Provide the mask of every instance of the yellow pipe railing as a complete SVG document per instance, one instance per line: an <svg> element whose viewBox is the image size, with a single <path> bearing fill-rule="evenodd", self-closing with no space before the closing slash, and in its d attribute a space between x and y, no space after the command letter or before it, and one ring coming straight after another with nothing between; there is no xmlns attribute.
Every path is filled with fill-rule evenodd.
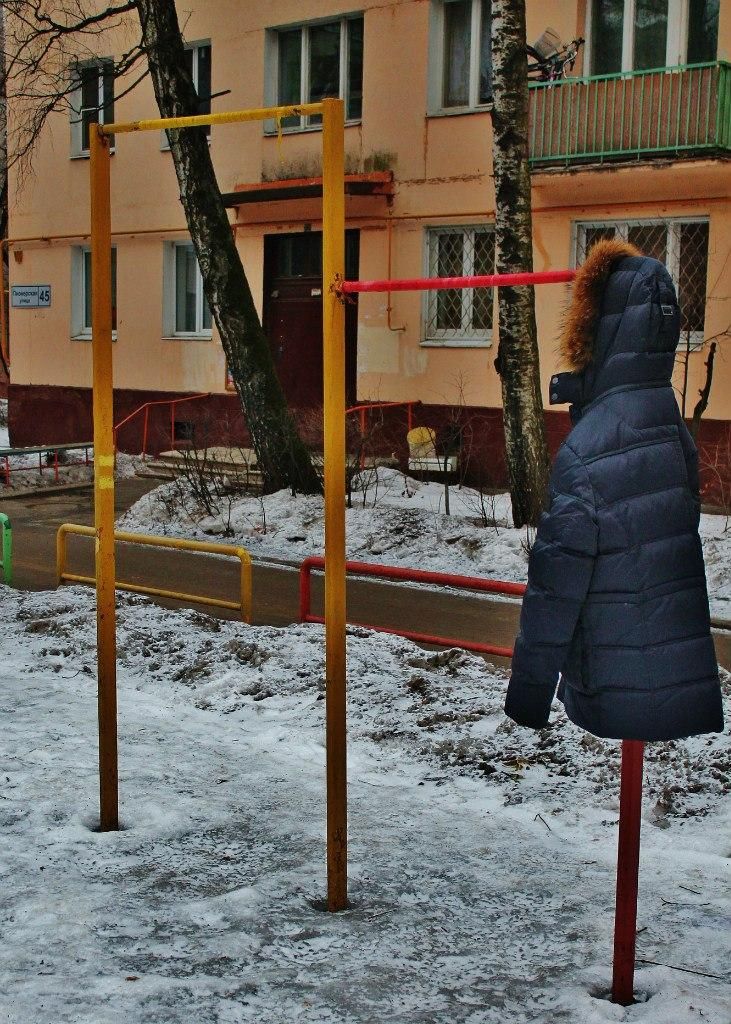
<svg viewBox="0 0 731 1024"><path fill-rule="evenodd" d="M244 548L228 545L122 532L114 532L114 542L127 543L226 556L240 559L240 598L239 602L120 581L115 581L115 589L240 611L242 621L250 622L252 610L252 564L250 555ZM67 523L60 526L57 532L57 577L59 585L65 582L92 584L96 582L94 577L67 572L67 535L96 536L95 527Z"/></svg>
<svg viewBox="0 0 731 1024"><path fill-rule="evenodd" d="M184 116L173 118L161 118L99 125L99 132L104 135L110 135L143 131L165 130L252 121L261 121L271 119L279 121L284 117L323 114L323 101L314 103L262 108L210 114Z"/></svg>

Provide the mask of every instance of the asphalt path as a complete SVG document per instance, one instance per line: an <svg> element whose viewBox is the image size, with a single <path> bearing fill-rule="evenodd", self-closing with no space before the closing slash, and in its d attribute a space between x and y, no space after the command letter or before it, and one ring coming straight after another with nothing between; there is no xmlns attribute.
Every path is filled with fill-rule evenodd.
<svg viewBox="0 0 731 1024"><path fill-rule="evenodd" d="M375 581L356 577L347 579L348 621L511 647L517 630L519 602L433 588ZM93 520L93 495L89 489L51 494L36 494L4 501L0 491L0 509L10 516L12 526L14 587L27 590L43 590L56 588L56 532L61 523L91 524ZM146 584L169 590L238 600L238 561L197 554L123 544L117 547L117 579L132 583ZM299 620L299 576L295 567L269 562L255 562L253 574L253 621L258 624L285 625ZM70 535L68 539L68 571L93 576L93 539ZM134 478L117 481L115 501L117 515L125 511L146 492L156 485L155 481ZM718 661L731 669L731 633L715 633ZM321 574L313 574L312 613L321 615L323 590ZM236 612L200 606L203 610L227 618L236 618ZM156 597L160 604L173 607L181 603Z"/></svg>
<svg viewBox="0 0 731 1024"><path fill-rule="evenodd" d="M422 587L354 578L347 579L348 621L512 647L517 626L520 603ZM93 496L90 490L43 495L39 494L3 501L0 492L0 506L9 516L12 522L14 587L27 590L43 590L56 588L56 532L62 523L89 525L93 522ZM239 572L237 560L124 544L117 544L117 580L231 600L238 600ZM299 620L299 575L296 568L284 564L255 562L253 570L253 621L258 624L285 625ZM68 536L68 572L93 575L93 538ZM127 509L157 482L133 478L116 481L115 506L118 515ZM321 573L312 573L312 614L323 614L323 583ZM201 606L202 610L226 618L237 618L236 611ZM161 604L174 607L181 602L155 597Z"/></svg>

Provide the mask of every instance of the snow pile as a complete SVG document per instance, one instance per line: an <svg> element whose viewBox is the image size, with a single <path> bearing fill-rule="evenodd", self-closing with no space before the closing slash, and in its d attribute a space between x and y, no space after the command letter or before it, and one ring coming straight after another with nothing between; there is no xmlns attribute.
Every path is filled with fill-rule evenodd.
<svg viewBox="0 0 731 1024"><path fill-rule="evenodd" d="M405 640L351 629L349 636L350 909L339 916L324 914L323 630L313 625L278 629L218 621L196 612L171 612L126 595L119 600L119 717L123 831L97 834L96 720L93 594L80 589L21 595L1 588L0 701L4 724L0 804L2 900L0 904L0 1018L10 1024L145 1024L254 1024L443 1024L602 1024L611 1020L644 1024L727 1024L730 987L725 939L728 803L728 737L714 736L650 748L637 957L706 975L640 962L637 978L638 1005L624 1009L608 1003L617 819L617 744L584 739L554 710L552 728L535 735L506 723L499 711L506 680L500 671L463 652L426 653ZM669 801L662 794L676 783L683 789Z"/></svg>
<svg viewBox="0 0 731 1024"><path fill-rule="evenodd" d="M450 487L450 516L444 513L445 494L443 485L417 481L395 470L383 468L363 478L346 513L347 556L351 559L525 583L530 532L512 528L509 494L483 495L471 488ZM140 499L119 521L122 530L204 539L212 535L230 537L233 543L245 546L256 557L299 561L309 555L324 554L323 504L321 496L293 496L286 490L262 497L239 496L221 499L219 515L211 516L199 510L184 479L160 486ZM701 515L701 536L704 548L712 615L731 621L731 530L724 516Z"/></svg>

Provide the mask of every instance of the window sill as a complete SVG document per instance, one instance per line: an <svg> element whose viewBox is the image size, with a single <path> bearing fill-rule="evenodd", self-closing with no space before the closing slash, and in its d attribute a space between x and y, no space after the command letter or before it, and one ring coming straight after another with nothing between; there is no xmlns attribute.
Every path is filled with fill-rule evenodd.
<svg viewBox="0 0 731 1024"><path fill-rule="evenodd" d="M161 340L164 341L202 341L204 342L213 340L211 331L206 333L179 333L164 335Z"/></svg>
<svg viewBox="0 0 731 1024"><path fill-rule="evenodd" d="M309 125L297 127L283 127L281 131L281 136L290 135L297 135L322 131L322 124L317 125ZM263 133L265 137L278 137L279 133L275 128L271 128L265 127ZM345 128L362 125L362 119L345 120Z"/></svg>
<svg viewBox="0 0 731 1024"><path fill-rule="evenodd" d="M79 152L70 154L70 160L90 160L90 151L87 150ZM115 147L110 147L110 154L111 156L115 155Z"/></svg>
<svg viewBox="0 0 731 1024"><path fill-rule="evenodd" d="M427 118L435 118L450 117L479 114L490 113L493 108L493 103L473 107L469 106L429 110L425 113Z"/></svg>
<svg viewBox="0 0 731 1024"><path fill-rule="evenodd" d="M419 343L421 348L431 348L440 349L444 348L461 349L487 349L492 347L492 339L466 339L454 338L456 339L432 340L423 340Z"/></svg>
<svg viewBox="0 0 731 1024"><path fill-rule="evenodd" d="M70 340L77 342L92 342L93 340L91 333L84 332L71 336ZM117 341L117 332L116 330L112 332L112 341L115 342Z"/></svg>

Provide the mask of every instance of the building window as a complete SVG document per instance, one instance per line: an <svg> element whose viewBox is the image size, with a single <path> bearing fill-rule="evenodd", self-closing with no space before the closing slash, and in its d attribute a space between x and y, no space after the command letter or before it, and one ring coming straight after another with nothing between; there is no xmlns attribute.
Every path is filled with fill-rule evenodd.
<svg viewBox="0 0 731 1024"><path fill-rule="evenodd" d="M212 73L212 54L210 42L185 45L185 57L187 69L191 77L198 99L197 109L193 113L198 114L211 114ZM166 132L162 131L162 149L169 149L169 140ZM207 125L202 127L206 135L210 137L211 125Z"/></svg>
<svg viewBox="0 0 731 1024"><path fill-rule="evenodd" d="M91 339L92 334L92 284L91 251L88 246L72 248L72 337ZM117 322L117 250L114 246L111 253L112 273L112 329L116 338Z"/></svg>
<svg viewBox="0 0 731 1024"><path fill-rule="evenodd" d="M95 62L77 65L73 70L74 86L70 101L71 107L72 155L88 155L90 125L94 123L108 124L114 121L114 61L109 58Z"/></svg>
<svg viewBox="0 0 731 1024"><path fill-rule="evenodd" d="M676 219L661 221L624 221L581 223L576 226L576 265L583 263L592 246L602 238L620 238L634 244L645 254L661 261L666 265L676 287L681 315L681 346L699 347L703 343L706 299L709 229L709 219Z"/></svg>
<svg viewBox="0 0 731 1024"><path fill-rule="evenodd" d="M425 327L424 340L426 344L488 345L491 341L493 322L493 290L484 288L430 291L426 295ZM493 226L434 227L427 232L428 276L447 277L493 274L495 262L495 240Z"/></svg>
<svg viewBox="0 0 731 1024"><path fill-rule="evenodd" d="M430 111L465 111L482 107L492 101L491 25L491 0L435 0L432 7L430 58Z"/></svg>
<svg viewBox="0 0 731 1024"><path fill-rule="evenodd" d="M362 16L340 18L334 21L311 24L273 31L269 35L268 84L267 93L275 105L285 105L319 102L326 97L339 97L345 100L345 119L353 122L362 118L362 91L364 23ZM284 130L296 130L321 124L321 115L312 115L308 117L288 117L281 122Z"/></svg>
<svg viewBox="0 0 731 1024"><path fill-rule="evenodd" d="M209 307L204 295L202 278L192 243L168 243L165 252L165 332L167 336L194 337L211 338L212 319Z"/></svg>
<svg viewBox="0 0 731 1024"><path fill-rule="evenodd" d="M669 66L716 61L720 0L592 0L589 6L590 74L596 75L653 69Z"/></svg>

